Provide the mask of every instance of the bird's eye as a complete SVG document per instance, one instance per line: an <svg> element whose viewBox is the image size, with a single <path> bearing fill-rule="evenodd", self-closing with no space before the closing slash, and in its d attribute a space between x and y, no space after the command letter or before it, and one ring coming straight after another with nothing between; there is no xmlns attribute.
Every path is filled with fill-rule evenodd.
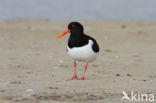
<svg viewBox="0 0 156 103"><path fill-rule="evenodd" d="M74 26L76 25L72 25L72 28L76 27Z"/></svg>

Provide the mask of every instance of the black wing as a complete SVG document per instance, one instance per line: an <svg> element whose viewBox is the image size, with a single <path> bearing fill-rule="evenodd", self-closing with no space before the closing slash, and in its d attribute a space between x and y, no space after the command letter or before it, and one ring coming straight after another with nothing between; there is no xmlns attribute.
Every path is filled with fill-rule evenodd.
<svg viewBox="0 0 156 103"><path fill-rule="evenodd" d="M99 47L95 39L87 35L86 35L89 40L90 38L93 42L92 48L94 52L99 52Z"/></svg>

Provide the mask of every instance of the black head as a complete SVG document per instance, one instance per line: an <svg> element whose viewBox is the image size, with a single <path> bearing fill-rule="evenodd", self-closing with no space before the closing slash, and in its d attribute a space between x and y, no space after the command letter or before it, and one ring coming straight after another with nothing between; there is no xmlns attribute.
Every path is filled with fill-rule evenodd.
<svg viewBox="0 0 156 103"><path fill-rule="evenodd" d="M76 22L71 22L70 24L69 22L68 29L66 30L55 38L56 39L60 38L61 37L70 32L71 34L70 33L70 38L74 38L72 37L76 38L75 37L77 38L82 36L83 34L83 30L84 30L82 25L80 23Z"/></svg>
<svg viewBox="0 0 156 103"><path fill-rule="evenodd" d="M84 27L83 29L83 27L80 23L76 22L71 22L70 24L69 22L68 29L70 30L71 34L80 34L78 35L83 34Z"/></svg>

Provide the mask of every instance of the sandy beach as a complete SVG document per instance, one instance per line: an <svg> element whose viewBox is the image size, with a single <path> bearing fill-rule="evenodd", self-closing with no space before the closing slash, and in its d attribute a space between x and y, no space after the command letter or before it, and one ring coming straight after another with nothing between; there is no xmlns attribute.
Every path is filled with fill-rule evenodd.
<svg viewBox="0 0 156 103"><path fill-rule="evenodd" d="M66 46L69 35L67 35L57 40L53 40L56 36L64 31L70 21L60 21L32 19L12 19L8 20L0 20L0 103L130 103L126 100L121 102L122 92L125 91L130 95L131 91L150 94L150 93L156 95L156 22L132 21L93 21L95 20L78 21L84 25L85 33L95 38L99 44L100 48L100 52L98 58L93 62L88 65L87 74L86 73L87 80L75 80L69 81L68 79L72 77L74 71L72 58L66 53ZM80 78L84 70L85 63L79 62L77 68L78 75ZM147 103L146 100L140 103Z"/></svg>

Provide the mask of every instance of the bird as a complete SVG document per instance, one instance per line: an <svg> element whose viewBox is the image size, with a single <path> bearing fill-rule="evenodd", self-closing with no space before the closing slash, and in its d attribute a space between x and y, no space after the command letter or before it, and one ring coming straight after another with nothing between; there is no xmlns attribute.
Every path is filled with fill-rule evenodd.
<svg viewBox="0 0 156 103"><path fill-rule="evenodd" d="M68 24L68 28L62 33L60 35L56 36L55 40L65 35L66 34L70 33L70 35L68 41L67 46L66 48L68 53L74 60L74 74L72 78L69 80L86 80L85 75L88 65L88 63L89 63L95 60L98 55L99 51L99 46L96 40L92 37L85 34L84 33L84 29L83 25L78 22L73 21ZM82 78L78 78L77 74L76 73L76 69L77 61L81 62L85 62L86 63L85 65L84 72L81 77Z"/></svg>

